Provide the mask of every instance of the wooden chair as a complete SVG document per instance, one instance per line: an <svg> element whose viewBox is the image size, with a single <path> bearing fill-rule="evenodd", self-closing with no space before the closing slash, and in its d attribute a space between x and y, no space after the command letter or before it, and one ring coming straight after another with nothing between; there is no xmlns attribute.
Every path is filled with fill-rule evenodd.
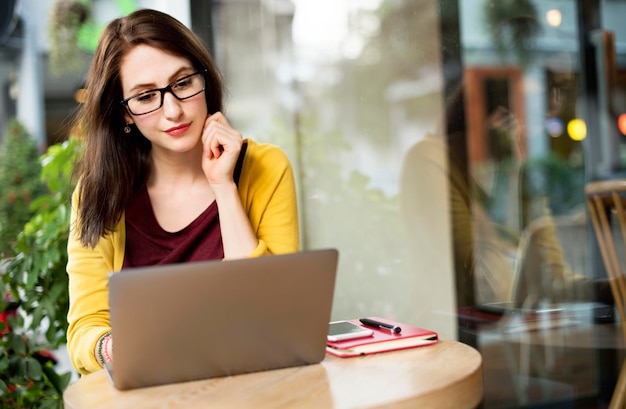
<svg viewBox="0 0 626 409"><path fill-rule="evenodd" d="M616 307L622 324L622 329L626 337L626 312L624 308L626 304L626 270L624 258L626 254L626 179L616 179L614 180L596 181L588 183L585 187L585 195L591 218L601 254L607 273ZM609 409L626 408L626 361L622 367L610 404ZM619 230L613 227L615 218L618 222Z"/></svg>

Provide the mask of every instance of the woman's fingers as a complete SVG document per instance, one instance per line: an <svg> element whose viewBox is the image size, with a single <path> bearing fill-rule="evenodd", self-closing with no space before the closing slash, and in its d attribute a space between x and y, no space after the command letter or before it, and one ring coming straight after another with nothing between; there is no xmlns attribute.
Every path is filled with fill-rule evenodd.
<svg viewBox="0 0 626 409"><path fill-rule="evenodd" d="M204 154L203 165L203 169L206 176L211 184L215 185L232 182L234 168L240 153L243 142L243 138L240 132L232 128L224 116L219 112L208 117L206 121L202 137Z"/></svg>
<svg viewBox="0 0 626 409"><path fill-rule="evenodd" d="M203 142L205 153L209 159L219 158L223 152L232 153L238 153L241 147L242 135L237 131L232 128L224 116L219 112L208 117L205 124L205 129L203 133Z"/></svg>
<svg viewBox="0 0 626 409"><path fill-rule="evenodd" d="M218 111L218 112L215 113L209 116L209 121L215 121L219 123L224 124L230 128L231 128L230 124L222 113Z"/></svg>

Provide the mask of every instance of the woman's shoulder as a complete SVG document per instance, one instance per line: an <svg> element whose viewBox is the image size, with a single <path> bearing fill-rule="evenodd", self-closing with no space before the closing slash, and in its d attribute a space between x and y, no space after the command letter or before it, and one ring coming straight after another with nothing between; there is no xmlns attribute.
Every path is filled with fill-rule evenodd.
<svg viewBox="0 0 626 409"><path fill-rule="evenodd" d="M270 143L263 143L257 142L251 139L244 139L247 146L245 155L247 159L257 165L263 165L270 164L273 166L283 163L290 163L286 154L278 145Z"/></svg>

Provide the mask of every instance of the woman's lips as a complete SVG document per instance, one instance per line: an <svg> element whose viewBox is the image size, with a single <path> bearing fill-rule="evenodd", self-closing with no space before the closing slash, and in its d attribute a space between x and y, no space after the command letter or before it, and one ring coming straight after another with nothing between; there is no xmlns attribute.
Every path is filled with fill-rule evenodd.
<svg viewBox="0 0 626 409"><path fill-rule="evenodd" d="M187 123L188 124L184 124L170 128L164 131L169 135L174 136L180 135L187 131L191 124Z"/></svg>

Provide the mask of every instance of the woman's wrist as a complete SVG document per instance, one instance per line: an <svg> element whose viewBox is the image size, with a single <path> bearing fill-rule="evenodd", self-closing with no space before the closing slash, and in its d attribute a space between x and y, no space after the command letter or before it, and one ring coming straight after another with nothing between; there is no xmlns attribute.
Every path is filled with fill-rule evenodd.
<svg viewBox="0 0 626 409"><path fill-rule="evenodd" d="M228 200L228 198L239 198L239 194L237 184L233 181L229 181L227 182L210 184L210 188L214 195L217 200Z"/></svg>

